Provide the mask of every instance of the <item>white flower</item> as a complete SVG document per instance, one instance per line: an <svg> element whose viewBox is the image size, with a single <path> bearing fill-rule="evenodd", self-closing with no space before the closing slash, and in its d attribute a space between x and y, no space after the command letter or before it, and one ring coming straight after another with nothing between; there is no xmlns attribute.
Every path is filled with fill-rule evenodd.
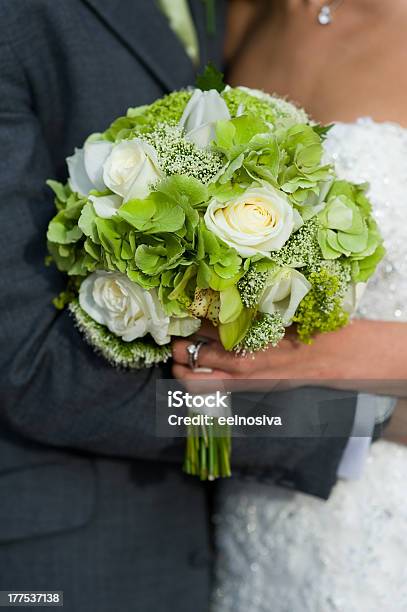
<svg viewBox="0 0 407 612"><path fill-rule="evenodd" d="M69 177L68 181L72 191L76 192L83 196L87 196L91 190L105 191L106 187L103 178L103 165L112 148L112 144L105 140L98 138L98 135L94 135L85 142L83 149L75 149L75 153L66 160L68 165Z"/></svg>
<svg viewBox="0 0 407 612"><path fill-rule="evenodd" d="M359 304L363 296L367 286L367 282L360 282L356 283L351 283L348 288L345 294L342 306L344 310L352 316L356 314Z"/></svg>
<svg viewBox="0 0 407 612"><path fill-rule="evenodd" d="M265 182L259 186L252 186L232 201L222 202L214 199L209 203L205 216L205 221L207 228L232 247L243 257L249 257L259 254L267 256L273 251L280 249L288 239L293 231L302 225L301 216L290 204L286 195Z"/></svg>
<svg viewBox="0 0 407 612"><path fill-rule="evenodd" d="M294 269L286 267L277 272L271 281L271 285L266 287L259 301L259 308L260 312L270 314L276 313L280 314L285 325L290 324L300 303L310 290L312 286L307 279L301 273Z"/></svg>
<svg viewBox="0 0 407 612"><path fill-rule="evenodd" d="M196 89L185 108L179 124L186 131L186 138L198 146L204 148L214 139L216 122L220 120L229 120L231 117L226 103L220 94L215 90L203 91Z"/></svg>
<svg viewBox="0 0 407 612"><path fill-rule="evenodd" d="M169 329L170 319L164 312L155 289L147 291L137 284L131 281L126 275L117 272L97 271L86 278L81 285L79 295L79 302L82 309L97 322L107 327L111 332L120 337L125 341L129 342L142 337L149 333L160 346L170 341Z"/></svg>
<svg viewBox="0 0 407 612"><path fill-rule="evenodd" d="M91 195L88 199L93 203L94 208L97 215L102 218L109 219L116 215L118 210L123 202L123 198L117 195L95 196Z"/></svg>
<svg viewBox="0 0 407 612"><path fill-rule="evenodd" d="M171 317L169 329L169 334L175 336L187 337L197 332L201 326L201 320L195 317L189 316L183 317Z"/></svg>
<svg viewBox="0 0 407 612"><path fill-rule="evenodd" d="M151 145L138 138L126 141L122 141L114 146L103 167L103 178L106 185L113 192L123 197L125 201L133 199L144 199L149 194L151 186L160 179L163 175L158 163L157 152Z"/></svg>

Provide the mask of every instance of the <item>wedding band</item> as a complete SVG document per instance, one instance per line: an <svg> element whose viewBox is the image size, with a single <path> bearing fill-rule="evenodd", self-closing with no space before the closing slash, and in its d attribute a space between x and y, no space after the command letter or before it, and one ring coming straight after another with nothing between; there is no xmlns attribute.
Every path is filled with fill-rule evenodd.
<svg viewBox="0 0 407 612"><path fill-rule="evenodd" d="M195 370L197 368L198 362L199 352L201 348L205 343L204 341L199 341L195 344L191 344L187 346L186 351L187 349L188 359L188 364L191 370Z"/></svg>

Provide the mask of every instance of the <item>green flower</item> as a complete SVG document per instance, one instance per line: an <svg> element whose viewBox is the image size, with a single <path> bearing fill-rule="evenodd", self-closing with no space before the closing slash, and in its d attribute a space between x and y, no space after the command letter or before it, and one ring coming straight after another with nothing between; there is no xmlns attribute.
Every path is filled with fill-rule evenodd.
<svg viewBox="0 0 407 612"><path fill-rule="evenodd" d="M344 256L350 259L353 263L353 281L366 281L374 271L384 252L382 241L377 225L371 214L371 206L364 193L364 186L358 186L342 181L337 181L330 190L326 207L319 214L319 223L318 240L324 258L328 260L337 259Z"/></svg>
<svg viewBox="0 0 407 612"><path fill-rule="evenodd" d="M297 332L301 341L307 344L312 343L312 338L315 334L334 331L346 325L349 319L349 313L345 311L343 306L345 294L350 279L347 275L347 271L338 260L333 270L329 262L317 271L313 271L306 278L311 284L311 289L300 303L293 320L297 325Z"/></svg>
<svg viewBox="0 0 407 612"><path fill-rule="evenodd" d="M331 166L322 164L323 149L321 136L317 128L306 124L298 124L286 129L277 130L277 140L282 154L280 175L278 179L282 190L289 194L293 204L304 207L319 204L319 196L327 181L331 180L332 172Z"/></svg>
<svg viewBox="0 0 407 612"><path fill-rule="evenodd" d="M173 92L172 93L157 100L153 104L128 109L126 116L120 117L114 121L111 125L103 134L104 139L114 142L141 134L151 132L158 126L163 123L175 125L179 122L185 107L191 97L192 93L185 90Z"/></svg>

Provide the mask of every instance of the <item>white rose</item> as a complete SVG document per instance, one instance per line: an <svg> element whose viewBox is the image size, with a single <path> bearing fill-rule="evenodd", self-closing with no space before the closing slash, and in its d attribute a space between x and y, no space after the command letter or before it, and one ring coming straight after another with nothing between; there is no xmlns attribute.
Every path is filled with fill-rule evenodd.
<svg viewBox="0 0 407 612"><path fill-rule="evenodd" d="M112 148L112 144L104 140L98 139L96 134L87 140L82 149L75 149L75 153L66 160L68 165L69 177L68 181L72 191L76 192L83 196L87 196L91 190L105 191L106 186L103 180L103 164L110 153Z"/></svg>
<svg viewBox="0 0 407 612"><path fill-rule="evenodd" d="M215 138L215 130L216 122L220 120L229 120L231 117L226 103L220 94L215 90L203 91L196 89L185 108L179 124L186 131L186 138L198 146L204 148Z"/></svg>
<svg viewBox="0 0 407 612"><path fill-rule="evenodd" d="M259 254L267 256L273 251L280 249L288 239L293 231L301 226L302 219L298 212L290 204L285 194L267 183L263 183L259 186L253 186L232 201L220 202L214 199L209 203L205 216L205 221L207 228L232 247L243 257L249 257Z"/></svg>
<svg viewBox="0 0 407 612"><path fill-rule="evenodd" d="M138 138L130 140L121 142L115 145L104 164L103 171L104 182L109 189L115 193L123 197L125 201L133 199L144 199L149 194L151 186L164 175L159 166L157 154L156 150L149 144Z"/></svg>
<svg viewBox="0 0 407 612"><path fill-rule="evenodd" d="M170 341L169 329L170 319L165 313L160 303L156 290L147 291L129 279L126 275L117 272L97 271L86 278L81 285L79 295L79 302L82 309L97 322L107 327L111 332L120 337L126 342L130 342L149 333L160 346Z"/></svg>
<svg viewBox="0 0 407 612"><path fill-rule="evenodd" d="M260 312L270 314L279 313L281 316L285 325L290 324L300 303L310 290L311 285L304 275L294 269L285 267L277 273L271 282L271 285L266 288L261 297L259 303L259 308Z"/></svg>

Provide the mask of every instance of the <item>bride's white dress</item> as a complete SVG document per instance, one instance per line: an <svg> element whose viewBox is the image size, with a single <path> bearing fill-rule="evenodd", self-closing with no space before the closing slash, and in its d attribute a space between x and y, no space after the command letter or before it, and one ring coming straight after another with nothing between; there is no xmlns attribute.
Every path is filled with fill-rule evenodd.
<svg viewBox="0 0 407 612"><path fill-rule="evenodd" d="M407 447L380 440L372 445L362 476L359 480L339 481L327 503L300 493L293 493L274 486L230 480L221 483L217 521L218 560L214 612L407 612ZM369 193L377 220L385 240L387 255L365 292L358 310L358 317L407 322L407 130L390 123L376 123L370 119L361 119L353 124L337 124L329 133L326 143L326 158L335 164L339 176L355 182L370 182Z"/></svg>

